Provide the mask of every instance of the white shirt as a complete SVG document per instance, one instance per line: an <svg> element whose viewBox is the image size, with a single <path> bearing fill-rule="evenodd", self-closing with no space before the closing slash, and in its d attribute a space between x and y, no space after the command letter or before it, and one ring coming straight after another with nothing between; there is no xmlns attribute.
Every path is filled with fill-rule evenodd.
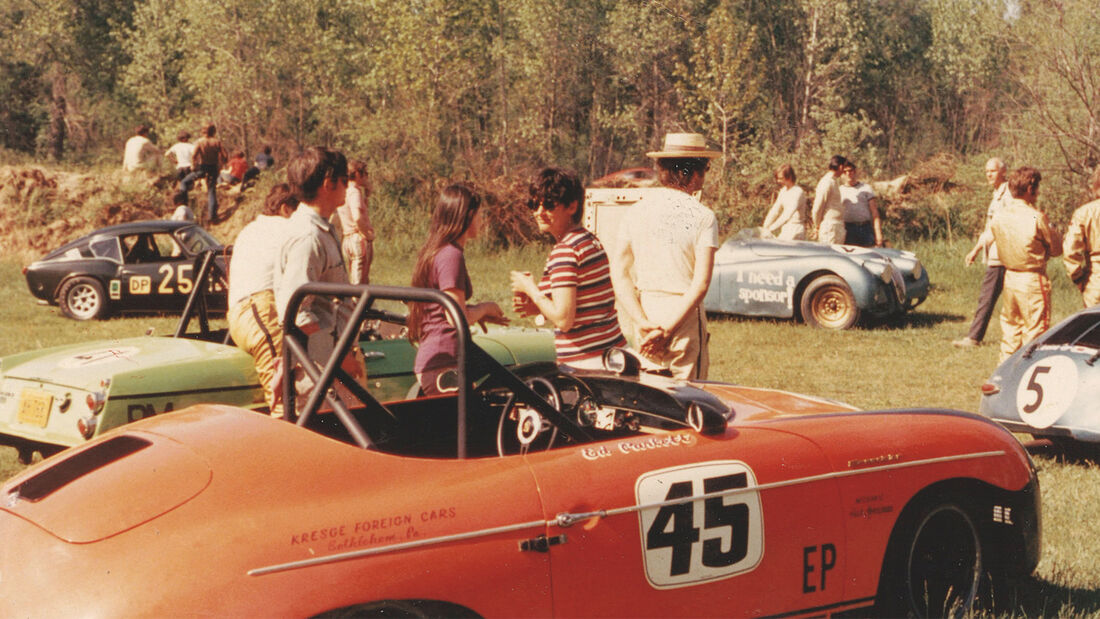
<svg viewBox="0 0 1100 619"><path fill-rule="evenodd" d="M843 206L843 218L846 223L864 223L872 221L872 216L870 208L870 202L875 196L873 190L868 183L858 182L854 185L841 185L839 189Z"/></svg>
<svg viewBox="0 0 1100 619"><path fill-rule="evenodd" d="M369 240L373 240L373 229L370 223L367 200L363 199L362 189L358 184L349 181L345 196L345 203L336 209L341 225L341 234L345 238L355 234L361 234Z"/></svg>
<svg viewBox="0 0 1100 619"><path fill-rule="evenodd" d="M985 261L988 266L1002 266L998 253L996 244L993 237L991 224L994 217L1006 203L1013 199L1008 189L1007 181L1003 183L994 190L990 204L987 210L985 225L978 242L983 244L986 252Z"/></svg>
<svg viewBox="0 0 1100 619"><path fill-rule="evenodd" d="M229 308L257 292L272 290L275 264L280 252L281 240L286 235L288 219L280 216L258 215L255 220L245 226L236 238L229 267Z"/></svg>
<svg viewBox="0 0 1100 619"><path fill-rule="evenodd" d="M165 157L172 155L175 157L177 168L192 168L193 156L195 149L195 144L184 142L178 142L168 149L165 153Z"/></svg>
<svg viewBox="0 0 1100 619"><path fill-rule="evenodd" d="M127 171L133 171L144 168L149 169L153 168L159 156L159 151L148 138L140 135L135 135L126 142L124 153L123 168Z"/></svg>
<svg viewBox="0 0 1100 619"><path fill-rule="evenodd" d="M663 292L683 295L691 286L695 264L695 250L697 246L718 248L718 228L715 214L693 196L682 191L663 187L654 189L628 209L620 229L619 243L629 243L634 263L632 279L640 292Z"/></svg>
<svg viewBox="0 0 1100 619"><path fill-rule="evenodd" d="M774 235L784 239L803 238L806 210L806 198L804 190L796 184L790 187L783 187L779 191L776 201L767 214L763 223L763 227Z"/></svg>
<svg viewBox="0 0 1100 619"><path fill-rule="evenodd" d="M823 227L843 223L843 210L838 183L832 172L827 172L819 181L816 188L812 212L813 221Z"/></svg>

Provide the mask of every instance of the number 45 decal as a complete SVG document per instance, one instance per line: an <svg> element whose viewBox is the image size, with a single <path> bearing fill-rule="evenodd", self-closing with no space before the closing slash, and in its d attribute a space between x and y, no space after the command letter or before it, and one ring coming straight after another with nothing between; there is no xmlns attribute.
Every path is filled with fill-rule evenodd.
<svg viewBox="0 0 1100 619"><path fill-rule="evenodd" d="M724 578L752 570L758 565L763 553L763 527L759 493L751 489L757 485L752 470L740 461L719 461L653 471L640 477L636 484L636 500L641 509L639 515L646 575L651 585L659 589L692 585Z"/></svg>

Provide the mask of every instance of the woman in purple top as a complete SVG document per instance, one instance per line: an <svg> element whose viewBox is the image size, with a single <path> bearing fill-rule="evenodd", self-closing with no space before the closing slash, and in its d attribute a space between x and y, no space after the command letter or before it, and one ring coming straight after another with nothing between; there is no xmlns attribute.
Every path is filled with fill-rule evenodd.
<svg viewBox="0 0 1100 619"><path fill-rule="evenodd" d="M412 286L438 289L450 295L465 310L468 323L482 323L507 324L501 308L494 302L466 304L473 292L463 256L463 249L467 241L476 236L481 225L480 211L481 199L467 184L452 184L441 192L433 213L428 240L419 252L412 280ZM446 316L441 306L434 304L412 303L407 322L410 340L418 346L414 367L422 392L427 395L439 394L438 376L455 367L457 362L455 329Z"/></svg>

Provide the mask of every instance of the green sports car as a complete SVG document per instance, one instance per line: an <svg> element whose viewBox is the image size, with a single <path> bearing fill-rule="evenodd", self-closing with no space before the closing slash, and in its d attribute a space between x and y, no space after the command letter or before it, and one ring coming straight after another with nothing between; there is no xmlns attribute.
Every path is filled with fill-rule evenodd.
<svg viewBox="0 0 1100 619"><path fill-rule="evenodd" d="M173 336L143 336L119 340L93 341L19 353L0 359L0 444L17 448L20 461L27 464L36 450L47 456L85 441L123 424L200 403L220 403L263 411L267 408L251 356L230 343L225 329L211 329L206 319L204 298L200 296L189 303ZM404 335L404 317L385 311L374 311L358 342L366 360L368 388L381 401L403 399L416 381L412 371L415 350ZM491 328L474 336L475 341L505 366L555 359L552 332L545 330L510 328ZM222 277L221 270L213 260L206 260L197 270L201 277ZM199 328L189 332L193 322L199 322Z"/></svg>

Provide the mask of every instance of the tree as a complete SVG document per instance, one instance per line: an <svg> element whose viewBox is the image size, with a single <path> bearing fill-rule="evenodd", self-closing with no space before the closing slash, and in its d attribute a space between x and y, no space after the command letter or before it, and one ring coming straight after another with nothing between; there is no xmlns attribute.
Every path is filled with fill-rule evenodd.
<svg viewBox="0 0 1100 619"><path fill-rule="evenodd" d="M683 93L685 118L707 135L718 136L724 159L732 146L737 143L754 124L752 116L759 101L761 78L752 57L756 44L756 29L738 20L732 0L723 0L708 17L703 32L692 38L692 52L689 62L678 66L677 71Z"/></svg>
<svg viewBox="0 0 1100 619"><path fill-rule="evenodd" d="M1031 153L1042 152L1048 144L1056 150L1052 155L1060 159L1068 171L1077 176L1086 176L1100 161L1100 64L1096 59L1096 50L1100 48L1100 7L1090 0L1033 0L1023 4L1020 18L1008 28L1008 38L1012 47L1011 70L1006 74L1016 76L1011 93L1017 109L1008 130Z"/></svg>

